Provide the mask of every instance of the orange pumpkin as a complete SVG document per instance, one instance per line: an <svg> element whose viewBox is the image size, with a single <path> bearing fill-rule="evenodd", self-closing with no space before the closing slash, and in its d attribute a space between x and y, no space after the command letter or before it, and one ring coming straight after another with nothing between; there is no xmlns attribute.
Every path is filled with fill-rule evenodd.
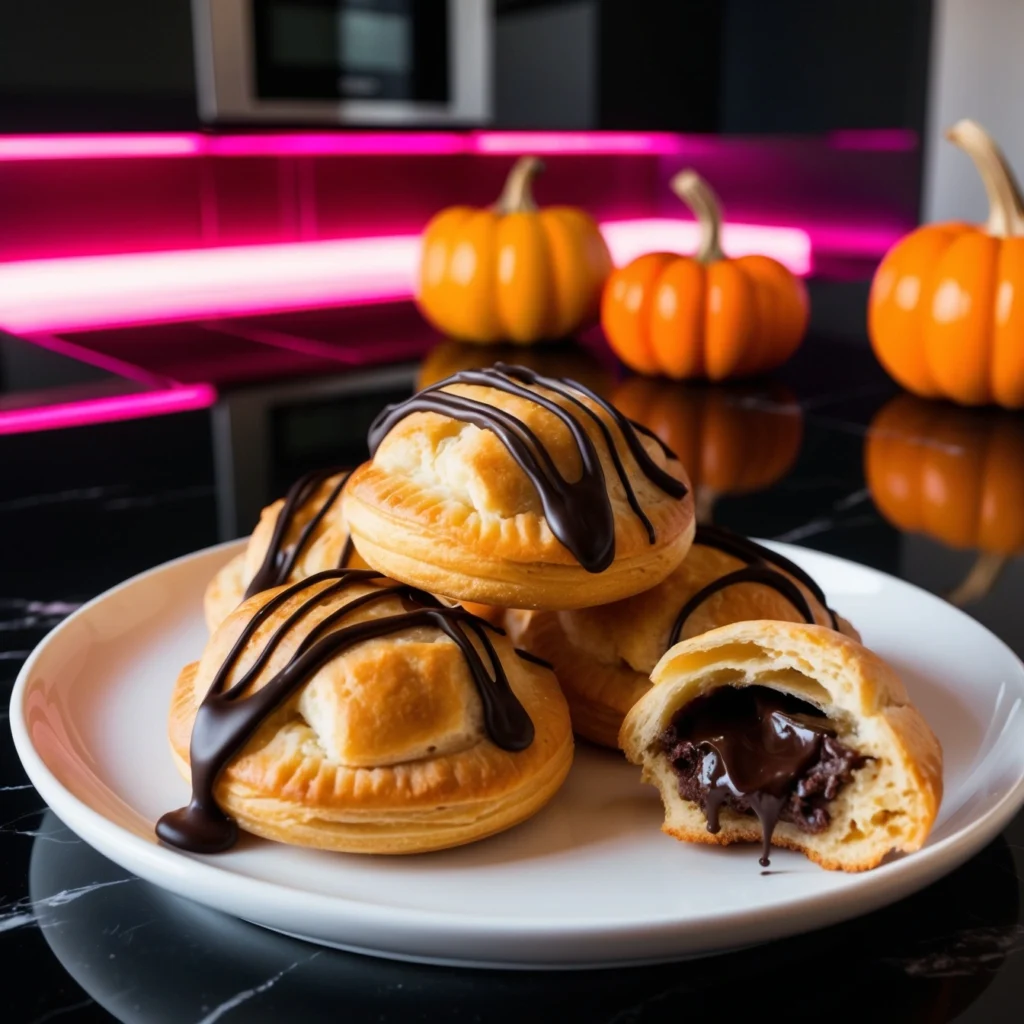
<svg viewBox="0 0 1024 1024"><path fill-rule="evenodd" d="M977 598L989 588L1008 557L1024 550L1024 421L1005 413L980 413L929 402L904 394L890 401L872 420L865 446L865 473L867 485L880 514L901 530L926 534L953 549L978 549L982 555L968 579L949 595L958 605Z"/></svg>
<svg viewBox="0 0 1024 1024"><path fill-rule="evenodd" d="M594 220L578 207L560 206L538 209L531 194L531 182L544 165L534 157L522 157L512 168L501 196L495 206L483 210L459 205L442 211L431 220L424 232L418 284L418 304L424 316L439 330L461 340L480 343L506 341L526 345L543 339L564 338L597 318L602 288L612 266L607 246Z"/></svg>
<svg viewBox="0 0 1024 1024"><path fill-rule="evenodd" d="M680 172L672 181L673 191L695 212L703 237L693 258L665 253L648 253L612 273L605 288L601 309L601 323L612 349L627 366L641 373L679 378L707 378L715 381L769 371L783 364L795 353L805 333L808 319L808 303L805 287L782 264L766 256L754 255L728 260L720 247L721 207L709 185L692 170Z"/></svg>
<svg viewBox="0 0 1024 1024"><path fill-rule="evenodd" d="M960 223L933 224L920 228L899 241L884 258L875 275L869 301L869 331L877 358L898 384L923 397L945 397L965 405L997 404L1010 408L1024 408L1024 204L1010 167L991 137L978 124L965 119L949 130L946 136L971 156L983 181L990 204L990 220L982 227Z"/></svg>
<svg viewBox="0 0 1024 1024"><path fill-rule="evenodd" d="M767 394L772 408L756 407L743 400L751 396L751 388L692 385L633 376L621 384L611 400L625 415L652 430L683 461L694 487L698 521L711 522L714 503L719 496L749 493L766 489L785 476L795 462L801 448L803 413L795 397L784 387L774 386Z"/></svg>
<svg viewBox="0 0 1024 1024"><path fill-rule="evenodd" d="M439 344L427 354L420 366L416 381L416 389L420 390L459 371L486 368L499 361L522 365L546 376L576 380L604 397L610 394L613 384L612 374L592 352L579 345L570 343L528 348L511 345L484 346L448 340Z"/></svg>

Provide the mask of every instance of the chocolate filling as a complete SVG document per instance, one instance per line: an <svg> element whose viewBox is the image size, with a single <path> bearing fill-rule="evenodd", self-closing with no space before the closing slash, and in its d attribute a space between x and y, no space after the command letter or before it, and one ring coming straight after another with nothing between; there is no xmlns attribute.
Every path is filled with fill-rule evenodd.
<svg viewBox="0 0 1024 1024"><path fill-rule="evenodd" d="M720 830L719 815L722 807L759 818L763 833L762 866L768 866L771 839L778 820L784 821L811 835L824 831L831 822L828 805L867 759L839 741L827 718L809 703L761 686L736 687L724 686L685 705L660 738L662 749L673 765L681 797L698 804L705 813L710 834Z"/></svg>

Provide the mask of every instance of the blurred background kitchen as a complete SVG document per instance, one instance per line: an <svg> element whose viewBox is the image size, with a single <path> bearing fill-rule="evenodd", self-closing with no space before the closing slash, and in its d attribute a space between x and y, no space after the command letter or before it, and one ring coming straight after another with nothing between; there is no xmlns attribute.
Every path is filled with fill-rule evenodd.
<svg viewBox="0 0 1024 1024"><path fill-rule="evenodd" d="M421 230L442 207L493 203L516 158L536 154L547 167L534 186L538 203L580 206L597 219L616 266L651 250L694 251L699 227L668 186L675 173L691 166L713 185L725 209L724 252L772 256L806 284L811 329L797 357L771 378L714 385L632 377L593 325L565 341L515 349L512 358L589 381L679 446L703 494L703 513L759 535L789 537L858 557L942 591L954 591L988 550L988 590L1016 547L1024 496L990 497L1014 475L979 477L993 435L1018 437L1015 413L966 409L904 397L872 356L865 327L869 282L886 250L923 221L986 218L986 195L970 159L943 139L943 129L967 115L987 126L1010 160L1024 167L1024 127L1015 102L1024 83L1016 42L1024 36L1024 4L1011 0L341 0L44 0L0 3L0 434L0 513L58 537L52 591L73 602L166 557L249 532L260 508L310 466L365 458L365 428L382 404L465 366L509 357L507 350L450 341L414 305ZM887 407L887 430L908 438L911 470L870 451L868 426ZM124 556L79 576L83 538L102 538ZM9 594L28 592L36 563L10 558ZM953 471L922 473L920 453L953 452Z"/></svg>

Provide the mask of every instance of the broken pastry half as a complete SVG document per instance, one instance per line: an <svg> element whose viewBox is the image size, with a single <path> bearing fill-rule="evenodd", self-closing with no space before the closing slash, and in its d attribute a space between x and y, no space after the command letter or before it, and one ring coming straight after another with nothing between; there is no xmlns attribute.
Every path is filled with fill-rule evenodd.
<svg viewBox="0 0 1024 1024"><path fill-rule="evenodd" d="M318 571L341 567L365 568L366 564L354 549L341 510L341 494L349 475L348 470L327 468L308 473L295 482L284 497L265 507L244 551L225 565L211 580L204 595L204 614L208 628L212 633L242 600L261 590L300 580Z"/></svg>
<svg viewBox="0 0 1024 1024"><path fill-rule="evenodd" d="M572 763L573 743L568 710L552 671L514 649L499 627L370 570L336 569L323 571L291 585L263 590L240 604L214 632L200 660L183 668L173 692L168 727L174 762L193 788L190 803L161 817L156 832L165 843L194 853L215 853L233 846L239 829L285 843L353 853L408 854L453 847L492 835L530 818L556 794Z"/></svg>
<svg viewBox="0 0 1024 1024"><path fill-rule="evenodd" d="M770 621L744 621L716 629L672 647L653 669L651 690L626 715L619 741L628 758L643 767L643 779L659 788L665 808L664 831L682 841L725 845L737 842L761 842L765 866L771 845L797 850L828 870L863 871L877 866L891 851L910 852L922 847L933 824L942 795L942 755L939 742L909 699L900 678L883 660L851 638L821 626Z"/></svg>

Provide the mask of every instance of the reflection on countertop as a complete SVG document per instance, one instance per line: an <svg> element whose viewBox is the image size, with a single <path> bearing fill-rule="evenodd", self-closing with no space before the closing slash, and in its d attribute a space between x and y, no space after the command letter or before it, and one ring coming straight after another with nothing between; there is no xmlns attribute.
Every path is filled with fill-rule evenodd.
<svg viewBox="0 0 1024 1024"><path fill-rule="evenodd" d="M244 355L230 364L236 378L211 410L0 438L0 518L6 539L0 594L0 719L19 665L44 634L84 601L126 577L170 558L250 531L260 508L312 466L363 460L367 426L381 406L452 372L502 359L582 380L678 449L693 476L703 518L757 536L793 541L872 565L952 598L1023 654L1024 534L1024 418L991 410L967 411L901 396L862 347L819 338L776 378L720 387L628 378L594 336L577 345L496 351L416 335L422 361L409 361L399 317L392 334L382 335L397 361L356 367L322 348L286 357L308 362L306 371L246 380ZM679 1014L722 1015L724 986L799 976L799 986L786 986L785 1019L816 1021L833 1006L854 1005L877 1021L1016 1021L1022 1000L1024 816L977 858L926 891L859 921L749 951L667 967L563 974L460 971L381 961L309 946L192 905L129 877L83 844L47 810L22 773L6 728L0 727L0 949L7 977L34 979L5 986L5 1020L276 1020L552 1020L643 1021Z"/></svg>

